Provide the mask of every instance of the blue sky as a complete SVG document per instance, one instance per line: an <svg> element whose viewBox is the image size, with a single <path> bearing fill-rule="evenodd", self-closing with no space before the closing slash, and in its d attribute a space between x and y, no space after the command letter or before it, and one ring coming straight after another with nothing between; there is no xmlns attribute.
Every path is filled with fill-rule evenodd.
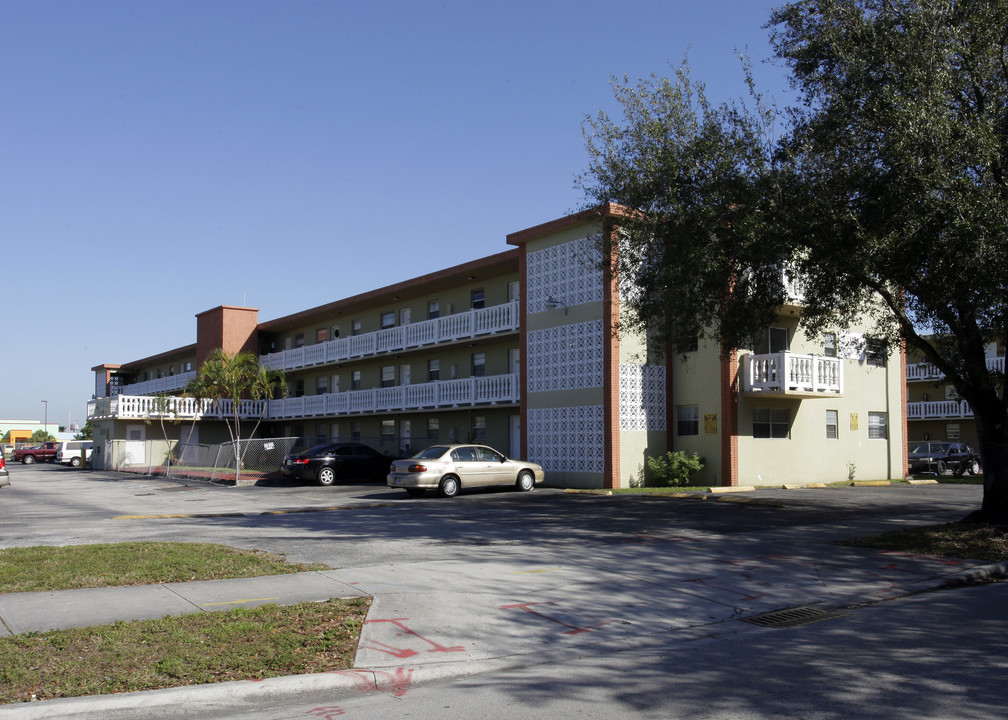
<svg viewBox="0 0 1008 720"><path fill-rule="evenodd" d="M257 306L261 322L506 249L505 235L569 213L583 205L573 179L588 164L580 129L584 115L615 109L609 77L665 74L688 53L692 71L716 101L745 94L736 49L748 48L764 91L785 100L784 71L759 62L769 56L765 23L772 4L754 0L579 2L386 2L210 0L172 2L0 0L0 241L5 307L0 418L42 419L46 399L50 422L82 422L93 387L93 365L135 360L195 341L195 314L222 304Z"/></svg>

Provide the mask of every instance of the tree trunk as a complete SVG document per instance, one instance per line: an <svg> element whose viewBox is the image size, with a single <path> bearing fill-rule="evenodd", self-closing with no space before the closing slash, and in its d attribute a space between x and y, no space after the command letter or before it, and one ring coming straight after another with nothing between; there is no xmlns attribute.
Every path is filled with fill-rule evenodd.
<svg viewBox="0 0 1008 720"><path fill-rule="evenodd" d="M982 461L984 484L983 500L981 510L970 517L989 523L1008 524L1008 425L1003 408L998 405L986 410L978 407L975 411L975 418Z"/></svg>

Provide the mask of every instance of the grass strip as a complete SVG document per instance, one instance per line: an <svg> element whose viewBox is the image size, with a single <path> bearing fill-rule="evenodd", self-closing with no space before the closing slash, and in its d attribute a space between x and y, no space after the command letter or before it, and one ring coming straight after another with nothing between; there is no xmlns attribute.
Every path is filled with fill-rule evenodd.
<svg viewBox="0 0 1008 720"><path fill-rule="evenodd" d="M912 528L887 532L872 536L843 541L837 544L856 547L864 547L895 552L944 556L999 562L1008 560L1008 526L964 522L960 521L947 524Z"/></svg>
<svg viewBox="0 0 1008 720"><path fill-rule="evenodd" d="M326 565L289 563L282 555L251 550L242 550L215 544L197 543L134 542L130 543L60 546L38 546L0 550L0 593L58 590L264 576L327 569Z"/></svg>
<svg viewBox="0 0 1008 720"><path fill-rule="evenodd" d="M352 668L361 629L370 601L367 597L283 606L272 605L215 612L37 633L0 638L0 704L146 690L247 679L258 679Z"/></svg>

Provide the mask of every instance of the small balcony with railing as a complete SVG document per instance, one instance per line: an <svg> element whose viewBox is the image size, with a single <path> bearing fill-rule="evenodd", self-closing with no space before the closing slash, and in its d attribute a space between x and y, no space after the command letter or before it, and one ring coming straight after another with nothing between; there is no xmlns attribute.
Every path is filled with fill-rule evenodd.
<svg viewBox="0 0 1008 720"><path fill-rule="evenodd" d="M349 336L260 356L260 361L266 368L286 371L338 363L387 353L398 352L441 344L460 342L484 336L517 332L519 328L519 305L517 300L500 305L471 310L442 317L357 335Z"/></svg>
<svg viewBox="0 0 1008 720"><path fill-rule="evenodd" d="M800 354L783 351L777 353L744 355L742 359L743 381L743 391L747 394L802 398L841 396L844 390L843 365L840 358Z"/></svg>

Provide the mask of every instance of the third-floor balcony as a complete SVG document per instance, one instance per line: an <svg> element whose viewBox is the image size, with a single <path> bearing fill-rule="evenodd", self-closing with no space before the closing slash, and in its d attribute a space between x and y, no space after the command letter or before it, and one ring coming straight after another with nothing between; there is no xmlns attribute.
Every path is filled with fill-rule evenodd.
<svg viewBox="0 0 1008 720"><path fill-rule="evenodd" d="M838 396L843 394L843 365L839 358L799 354L784 351L770 354L748 354L742 357L744 392L751 394L765 394L796 397L807 397Z"/></svg>
<svg viewBox="0 0 1008 720"><path fill-rule="evenodd" d="M518 301L514 301L500 305L468 311L430 320L393 327L374 332L339 338L324 342L260 356L260 362L268 368L287 371L307 367L331 364L392 352L398 352L430 345L458 342L478 337L517 331L519 327Z"/></svg>
<svg viewBox="0 0 1008 720"><path fill-rule="evenodd" d="M944 380L945 376L938 368L931 364L925 363L907 364L907 381L939 381ZM986 365L989 371L1003 374L1005 370L1005 358L1003 357L988 357Z"/></svg>

